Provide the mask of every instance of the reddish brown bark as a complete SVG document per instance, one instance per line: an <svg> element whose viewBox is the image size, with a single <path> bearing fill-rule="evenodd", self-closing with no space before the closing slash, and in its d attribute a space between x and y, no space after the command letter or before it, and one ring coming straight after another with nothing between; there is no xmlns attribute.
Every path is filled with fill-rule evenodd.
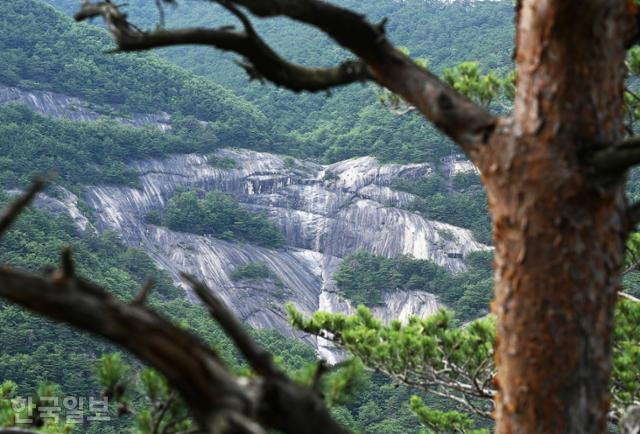
<svg viewBox="0 0 640 434"><path fill-rule="evenodd" d="M121 49L131 50L185 43L202 43L246 55L253 72L280 85L297 90L317 90L371 78L402 97L462 147L481 170L487 188L493 220L496 264L497 366L496 432L500 433L605 433L608 404L608 379L611 368L611 340L613 309L619 282L629 216L640 219L639 206L628 209L624 197L624 170L640 161L637 139L619 145L623 132L623 91L625 49L640 39L634 0L518 0L516 55L518 78L514 117L500 120L472 103L396 50L385 37L383 25L372 25L359 15L321 0L231 0L223 3L237 5L260 17L286 16L318 28L361 59L357 69L310 69L289 65L261 44L240 12L235 12L245 25L245 34L195 29L141 33L131 26L111 2L84 3L78 19L102 14Z"/></svg>
<svg viewBox="0 0 640 434"><path fill-rule="evenodd" d="M582 158L603 144L617 142L622 136L623 91L626 23L629 15L624 1L601 1L567 2L556 0L531 0L522 2L518 18L517 47L518 78L514 117L498 128L483 159L483 176L488 188L494 230L496 278L497 349L496 354L498 396L496 402L496 433L605 433L608 405L608 380L611 368L611 338L613 311L623 257L626 222L623 177L609 178L594 176Z"/></svg>

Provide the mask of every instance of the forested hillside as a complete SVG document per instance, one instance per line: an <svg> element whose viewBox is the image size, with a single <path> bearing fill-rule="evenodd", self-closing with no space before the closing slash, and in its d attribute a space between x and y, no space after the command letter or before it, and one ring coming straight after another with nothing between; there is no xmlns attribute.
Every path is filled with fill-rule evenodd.
<svg viewBox="0 0 640 434"><path fill-rule="evenodd" d="M232 171L234 162L216 160L215 150L232 146L289 155L320 163L332 163L353 157L372 155L382 162L429 163L434 167L430 176L393 183L390 187L413 196L397 208L430 219L471 229L476 240L490 245L490 232L484 192L474 171L455 176L446 172L445 160L458 151L418 115L396 116L378 101L381 90L372 85L356 85L325 95L297 94L248 80L231 56L203 48L183 47L152 53L104 54L111 46L110 38L97 26L76 23L57 9L69 14L79 5L75 0L17 0L0 2L0 85L29 90L44 90L80 98L106 117L96 122L79 122L42 116L19 105L0 106L0 188L4 191L25 187L36 173L80 196L80 209L89 210L81 195L89 184L140 187L139 177L128 163L194 152L209 156L212 166ZM164 314L193 329L242 370L245 364L202 309L186 302L184 292L142 251L129 247L114 234L89 228L83 232L66 216L53 217L41 210L30 209L0 242L0 262L39 271L59 262L59 252L69 244L77 261L78 273L113 291L115 296L130 300L149 275L156 280L150 303ZM343 3L367 13L374 21L389 17L387 28L393 39L409 49L413 55L426 58L437 73L464 60L480 60L484 68L510 69L513 10L511 2L456 2L447 6L438 1L366 2L350 0ZM33 393L42 382L58 382L63 392L94 396L101 392L92 372L100 354L116 350L112 346L65 327L51 324L0 301L0 380L14 380L22 393ZM386 292L402 289L436 293L443 304L457 309L463 321L485 313L490 289L490 265L484 253L467 259L468 272L456 275L427 261L359 253L344 262L336 279L339 291L354 303L377 304ZM168 201L165 215L148 216L171 229L235 241L245 241L273 249L283 248L283 237L263 213L250 213L224 194L206 196L181 191ZM409 389L396 388L381 376L361 372L344 398L337 399L334 406L336 418L354 430L375 433L401 433L417 431L418 422L408 407ZM314 31L281 19L255 23L267 40L294 60L309 65L328 65L344 58L345 53ZM283 363L291 372L306 371L315 357L311 347L268 331L252 331L259 341L280 355ZM167 25L226 24L234 20L206 2L192 1L178 11L166 8ZM165 133L152 126L135 128L117 123L110 116L168 112L171 129ZM153 2L136 0L129 5L131 16L147 27L155 27L159 18ZM121 432L122 426L111 428L92 426L88 432L104 433ZM253 276L250 264L238 270L238 281ZM221 213L203 218L202 212L225 206ZM322 183L336 182L327 171ZM55 198L54 186L45 192ZM299 170L290 158L292 171Z"/></svg>
<svg viewBox="0 0 640 434"><path fill-rule="evenodd" d="M0 289L0 426L16 426L15 399L29 394L36 402L36 421L29 428L44 432L188 434L196 430L246 432L311 430L385 434L416 432L485 434L495 422L499 432L543 431L600 432L621 424L638 401L640 242L637 231L640 191L638 139L619 141L637 131L640 117L640 33L627 36L624 29L639 26L640 0L587 7L574 11L558 0L541 9L535 0L332 0L363 16L314 0L296 3L281 1L131 0L125 3L69 0L0 0L0 207L22 192L36 175L46 181L40 194L0 240L0 265L8 278L39 283ZM41 419L42 396L108 397L112 421L64 427ZM171 29L206 26L210 37L248 59L196 44L129 53L143 41L166 46ZM52 318L92 330L131 351L30 314L3 298ZM270 47L287 60L309 67L346 66L331 73L282 64ZM319 93L291 92L270 82L293 88L332 89ZM494 234L484 184L490 187ZM514 51L514 21L519 21L517 55Z"/></svg>
<svg viewBox="0 0 640 434"><path fill-rule="evenodd" d="M124 115L131 112L156 113L161 111L210 122L216 134L209 134L212 142L231 144L240 143L265 149L290 148L284 136L278 133L278 126L268 120L260 110L228 89L209 80L199 78L153 54L105 55L109 42L107 34L89 25L79 24L38 0L0 3L3 33L0 37L0 60L3 66L0 76L0 83L27 89L43 89L81 98L95 105L95 109L108 114L118 113Z"/></svg>
<svg viewBox="0 0 640 434"><path fill-rule="evenodd" d="M156 51L159 55L233 90L255 104L274 123L280 126L301 142L290 152L303 156L315 156L331 162L362 155L373 155L385 161L434 161L457 150L418 115L395 116L377 102L380 91L375 85L355 85L331 91L331 95L294 94L269 84L249 83L245 72L232 61L237 57L202 47L180 47ZM382 2L349 0L341 3L365 14L375 22L388 17L387 30L393 41L408 48L413 56L426 58L431 69L438 73L463 61L479 60L483 67L506 71L511 68L511 49L513 37L513 7L509 1L487 2L457 1L448 6L437 0L386 1ZM290 60L311 66L333 65L348 55L319 32L284 19L272 19L255 22L256 28L263 37ZM231 15L214 5L192 0L180 8L165 7L166 27L205 25L239 25ZM130 1L127 10L133 21L147 28L154 28L159 22L158 10L144 0ZM71 14L77 5L73 0L46 0Z"/></svg>
<svg viewBox="0 0 640 434"><path fill-rule="evenodd" d="M126 300L132 299L147 278L154 277L153 291L148 302L161 313L191 329L213 346L221 355L240 371L246 368L245 361L209 317L206 310L185 300L183 291L175 287L166 273L158 270L151 259L141 251L125 247L112 233L97 235L90 231L81 234L68 217L53 218L41 210L28 210L0 243L0 259L2 263L20 266L31 270L52 269L60 263L60 250L71 246L76 263L78 274L110 289L116 297ZM0 300L0 384L7 380L17 383L19 396L33 395L40 385L53 383L59 385L59 396L97 397L103 392L94 375L99 356L118 350L114 346L69 328L51 323ZM415 428L416 421L406 404L410 392L389 385L382 377L358 372L351 388L335 402L336 417L352 428L381 433L406 432ZM293 374L304 378L315 357L311 347L295 340L282 338L276 331L256 330L252 332L258 342L278 355L279 361ZM107 434L123 432L133 422L130 416L120 417L113 412L111 422L92 424L78 432ZM0 195L0 204L5 205L9 198L5 195ZM141 365L126 357L138 370ZM145 402L138 399L136 405L144 406ZM357 392L357 399L348 398Z"/></svg>
<svg viewBox="0 0 640 434"><path fill-rule="evenodd" d="M152 132L131 132L104 124L77 128L64 146L77 150L81 140L85 148L80 152L66 152L56 146L65 127L49 128L44 133L39 125L47 121L34 119L27 128L22 119L14 117L0 132L20 144L29 136L31 143L46 141L52 144L50 154L37 162L22 152L18 161L12 154L6 155L3 166L17 166L26 172L30 168L43 172L54 171L79 180L73 173L81 169L85 178L103 179L107 182L130 182L121 156L130 159L160 156L172 152L208 152L220 146L231 145L278 152L331 162L362 155L374 155L382 161L429 162L440 165L440 159L458 151L417 115L396 116L377 101L380 90L373 86L351 86L327 95L294 94L271 86L248 82L245 74L229 57L204 48L183 47L158 52L163 56L200 74L202 78L190 74L149 53L105 56L98 53L110 47L109 38L100 31L76 24L49 8L37 7L31 1L0 4L8 31L0 37L7 67L1 80L6 84L53 90L86 98L111 114L114 110L152 112L163 110L173 113L174 136L160 137ZM403 3L376 6L372 3L354 5L375 18L389 17L389 32L418 55L427 55L436 72L463 60L480 59L486 67L510 68L509 43L513 33L510 26L512 10L508 2L468 4L460 1L444 8L440 1ZM467 180L466 185L451 185L436 172L427 185L405 186L408 191L431 197L427 202L418 200L408 208L424 213L427 217L452 223L472 229L480 240L489 244L490 237L485 197L478 178ZM282 20L260 22L260 30L283 51L304 64L327 64L345 56L314 31ZM166 9L168 26L233 20L213 7L196 1L179 13ZM143 25L155 26L156 8L134 2L130 6L132 16L139 16ZM106 153L101 152L103 134L96 129L111 129L115 148ZM60 34L38 32L35 23L47 23ZM424 25L401 26L411 16L423 17ZM96 175L94 166L82 161L83 156L91 156L104 170ZM55 1L55 5L70 13L76 3ZM125 137L130 144L123 154L120 143ZM10 170L1 175L8 179L17 180ZM212 121L204 128L194 118ZM18 34L24 28L31 29L25 39ZM465 49L449 44L451 37ZM306 37L295 37L300 31ZM20 160L29 164L13 164Z"/></svg>

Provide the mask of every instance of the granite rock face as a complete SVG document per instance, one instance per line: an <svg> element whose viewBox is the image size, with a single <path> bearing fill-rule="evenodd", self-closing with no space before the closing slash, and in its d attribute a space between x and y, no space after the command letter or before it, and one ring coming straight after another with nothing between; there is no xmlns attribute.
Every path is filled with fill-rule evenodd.
<svg viewBox="0 0 640 434"><path fill-rule="evenodd" d="M0 85L0 104L19 103L38 113L52 117L81 121L93 121L103 118L108 118L117 122L136 127L147 126L153 126L165 131L170 129L170 116L166 113L150 114L134 113L129 117L113 116L111 108L96 106L80 99L52 92L37 90L25 90L20 88Z"/></svg>
<svg viewBox="0 0 640 434"><path fill-rule="evenodd" d="M97 229L117 231L128 245L142 248L179 283L179 272L184 271L201 278L228 303L244 322L253 326L275 328L288 335L297 335L289 326L283 308L285 301L291 301L304 312L311 313L319 309L335 312L352 312L354 307L337 292L331 277L343 256L361 249L388 257L407 254L434 262L454 272L464 270L463 260L449 255L453 252L463 256L470 252L489 248L475 241L469 230L429 220L398 207L413 199L410 194L394 190L390 185L395 178L418 178L433 170L428 164L398 165L380 165L371 157L356 158L327 166L248 150L224 149L218 151L219 156L233 159L239 167L225 170L210 166L205 156L193 154L177 155L167 159L133 163L132 167L140 176L141 189L117 186L96 186L87 188L84 199L95 211ZM185 189L206 191L220 190L232 195L244 206L252 210L266 213L283 231L287 247L278 250L175 231L145 223L144 215L153 210L161 210L176 191ZM375 307L375 313L385 321L397 318L405 320L411 315L425 316L437 309L438 303L433 295L422 292L390 291L383 306ZM278 277L257 282L233 281L230 276L235 268L249 262L264 262ZM318 349L325 358L335 360L334 351L321 344Z"/></svg>
<svg viewBox="0 0 640 434"><path fill-rule="evenodd" d="M352 313L355 307L336 290L332 276L344 256L362 249L388 257L406 254L429 260L454 272L464 270L463 257L470 252L490 249L475 240L470 231L441 222L431 221L403 209L413 198L411 194L393 189L394 179L417 179L434 172L430 164L380 164L372 157L355 158L330 165L321 165L271 154L237 149L221 149L216 154L235 160L236 169L221 169L212 166L202 154L175 155L166 159L135 162L130 165L138 174L141 188L102 185L86 186L82 199L91 209L92 221L80 211L77 197L62 188L57 188L54 196L38 195L36 205L54 214L68 213L81 230L113 231L120 235L125 244L142 249L181 286L180 272L187 272L204 281L226 301L244 323L256 327L277 329L285 335L300 336L317 346L320 356L334 362L342 355L329 344L291 330L283 306L289 300L309 315L317 310ZM287 247L275 250L240 242L230 242L209 237L177 232L144 222L146 214L153 210L162 210L177 190L220 190L232 195L246 208L265 213L282 229ZM109 115L109 111L72 97L43 91L29 91L0 85L0 104L18 102L43 115L82 121L92 121L104 117L132 126L154 126L162 130L170 129L170 116L166 114L135 114L127 118ZM406 320L410 315L427 316L440 306L433 294L389 288L383 304L372 309L385 322L395 319ZM276 278L257 281L235 281L230 277L235 267L249 262L264 262L273 272ZM457 155L443 159L440 170L449 176L476 169ZM193 298L185 286L187 297Z"/></svg>

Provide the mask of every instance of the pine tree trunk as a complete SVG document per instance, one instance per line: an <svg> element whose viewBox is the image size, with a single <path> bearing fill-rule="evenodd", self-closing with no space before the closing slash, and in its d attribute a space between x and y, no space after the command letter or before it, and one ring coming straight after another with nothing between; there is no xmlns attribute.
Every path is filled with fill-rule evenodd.
<svg viewBox="0 0 640 434"><path fill-rule="evenodd" d="M602 433L606 431L606 417L609 403L608 382L611 369L611 342L614 306L619 285L626 233L625 204L622 175L596 178L582 157L603 143L614 143L622 137L625 23L629 15L625 1L602 1L523 0L518 14L517 51L518 80L513 119L500 126L481 167L488 191L494 231L496 279L497 348L496 353L498 396L496 402L497 433Z"/></svg>

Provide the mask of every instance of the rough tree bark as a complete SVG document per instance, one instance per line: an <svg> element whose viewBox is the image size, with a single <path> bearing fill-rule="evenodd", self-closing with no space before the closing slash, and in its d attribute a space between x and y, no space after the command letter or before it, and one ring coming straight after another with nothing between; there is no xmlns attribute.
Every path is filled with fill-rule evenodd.
<svg viewBox="0 0 640 434"><path fill-rule="evenodd" d="M501 119L478 107L402 54L385 38L384 23L372 25L360 15L321 0L211 0L224 7L243 23L243 33L224 28L139 31L112 2L84 2L75 18L80 20L102 16L120 51L145 50L168 45L202 44L242 54L249 77L264 79L296 91L316 91L360 81L373 80L397 94L461 146L479 168L488 191L494 231L497 332L496 363L497 367L496 426L497 433L602 433L606 431L613 309L619 287L625 241L629 230L640 221L640 206L626 204L624 193L626 170L640 161L640 139L623 139L623 88L626 48L640 40L634 0L521 0L517 2L516 62L518 77L513 116ZM310 68L286 62L260 38L251 25L247 12L259 17L284 16L318 28L358 57L334 68ZM17 291L22 283L46 290L48 282L7 270L0 273L0 295L46 315L87 328L84 316L57 310L53 299L46 303L31 301L41 293ZM239 405L237 412L272 427L295 429L300 421L283 422L287 408L293 416L301 407L293 401L277 406L277 422L267 416L270 406L252 399L252 412ZM136 352L136 346L107 327L96 331ZM247 390L233 386L226 374L210 375L217 383L229 386L237 396L246 396ZM113 308L128 315L134 327L142 313L118 305ZM330 426L323 408L309 413ZM175 384L188 397L197 384ZM138 348L139 356L153 364L153 354ZM310 403L315 399L298 390L286 396L303 396ZM207 387L194 395L206 397ZM71 300L65 308L74 310Z"/></svg>
<svg viewBox="0 0 640 434"><path fill-rule="evenodd" d="M583 1L580 5L554 0L523 1L519 12L516 41L518 78L513 118L504 122L489 144L481 169L488 193L493 222L495 253L495 303L498 340L496 350L497 380L496 420L498 433L527 432L601 433L606 431L614 304L619 287L627 227L623 173L595 173L585 156L604 145L620 141L623 133L623 102L625 43L629 30L629 11L624 1Z"/></svg>

